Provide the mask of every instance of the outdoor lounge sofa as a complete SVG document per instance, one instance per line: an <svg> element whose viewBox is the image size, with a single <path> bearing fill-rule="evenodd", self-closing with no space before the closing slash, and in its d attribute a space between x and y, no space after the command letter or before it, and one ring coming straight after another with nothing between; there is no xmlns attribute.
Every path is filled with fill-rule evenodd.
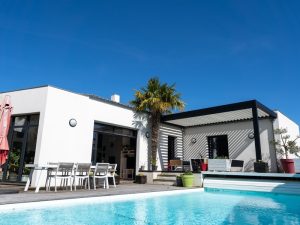
<svg viewBox="0 0 300 225"><path fill-rule="evenodd" d="M212 171L229 172L243 172L244 170L244 162L243 160L229 159L208 159L208 171Z"/></svg>

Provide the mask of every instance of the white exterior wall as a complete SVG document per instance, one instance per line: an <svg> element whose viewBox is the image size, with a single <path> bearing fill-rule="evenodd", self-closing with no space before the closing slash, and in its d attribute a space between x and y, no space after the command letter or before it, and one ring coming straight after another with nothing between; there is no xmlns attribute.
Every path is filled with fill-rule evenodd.
<svg viewBox="0 0 300 225"><path fill-rule="evenodd" d="M9 95L11 98L13 108L12 113L13 115L24 114L29 114L38 113L40 114L39 119L38 136L37 138L36 149L41 149L42 139L41 140L41 135L43 131L46 104L47 98L48 88L46 87L40 87L42 88L38 88L18 91L2 93L0 95L0 101L2 102L5 96L5 95ZM35 162L38 162L38 160L40 153L39 151L36 151L35 158Z"/></svg>
<svg viewBox="0 0 300 225"><path fill-rule="evenodd" d="M242 121L244 122L229 123L216 125L212 125L197 127L186 128L184 135L184 160L190 160L191 158L195 158L208 157L208 147L207 138L208 136L223 135L228 135L229 158L234 159L239 159L245 161L245 171L253 171L253 164L256 160L255 147L254 139L249 139L248 134L253 132L253 128L252 121ZM277 171L275 150L274 149L270 142L273 138L273 134L272 121L268 119L264 119L259 121L260 129L261 147L263 160L269 162L271 172L275 172ZM196 138L197 142L193 144L191 141L192 138Z"/></svg>
<svg viewBox="0 0 300 225"><path fill-rule="evenodd" d="M95 121L104 123L128 128L138 130L137 138L136 161L136 172L142 163L148 164L148 140L144 134L148 131L146 115L136 115L134 111L125 107L90 99L89 97L55 88L49 87L36 88L0 94L0 98L10 94L12 100L12 104L14 108L13 115L31 113L40 113L40 117L37 140L36 150L34 163L39 164L44 164L48 162L90 162L91 158L94 126ZM77 127L69 127L69 121L72 117L77 120ZM32 186L36 186L35 174Z"/></svg>
<svg viewBox="0 0 300 225"><path fill-rule="evenodd" d="M182 129L176 126L172 126L164 124L160 124L159 136L158 157L159 161L158 168L160 170L164 168L167 168L168 164L168 136L172 136L175 137L175 157L178 158L183 158L183 146Z"/></svg>
<svg viewBox="0 0 300 225"><path fill-rule="evenodd" d="M299 128L298 124L297 124L279 111L275 111L277 114L277 119L274 121L273 126L274 124L274 129L287 129L288 133L288 135L290 135L292 140L299 136ZM289 155L289 158L298 158L294 155ZM298 146L300 146L300 139L298 139L297 142ZM279 139L279 137L280 136L276 135L275 139Z"/></svg>

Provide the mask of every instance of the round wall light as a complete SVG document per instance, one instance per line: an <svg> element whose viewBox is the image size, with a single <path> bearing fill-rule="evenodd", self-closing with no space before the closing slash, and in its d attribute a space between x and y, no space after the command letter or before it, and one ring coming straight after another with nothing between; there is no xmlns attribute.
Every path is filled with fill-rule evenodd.
<svg viewBox="0 0 300 225"><path fill-rule="evenodd" d="M196 138L192 138L191 141L191 143L195 144L197 141L197 139Z"/></svg>
<svg viewBox="0 0 300 225"><path fill-rule="evenodd" d="M251 131L248 135L249 140L250 139L254 139L254 133L252 132Z"/></svg>
<svg viewBox="0 0 300 225"><path fill-rule="evenodd" d="M77 124L77 123L76 119L73 118L69 120L69 124L71 127L75 127Z"/></svg>
<svg viewBox="0 0 300 225"><path fill-rule="evenodd" d="M149 138L150 137L150 133L148 132L145 133L146 138Z"/></svg>

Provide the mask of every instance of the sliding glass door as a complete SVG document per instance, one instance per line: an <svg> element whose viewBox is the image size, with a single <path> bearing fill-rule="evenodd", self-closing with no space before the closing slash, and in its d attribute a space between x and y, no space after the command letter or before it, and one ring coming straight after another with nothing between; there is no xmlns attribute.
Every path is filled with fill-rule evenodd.
<svg viewBox="0 0 300 225"><path fill-rule="evenodd" d="M124 179L133 179L135 174L136 154L136 143L137 131L135 130L108 125L105 124L95 123L94 128L93 147L91 159L92 163L95 164L98 162L109 163L114 163L118 164L117 169L117 173Z"/></svg>
<svg viewBox="0 0 300 225"><path fill-rule="evenodd" d="M9 138L9 143L10 149L7 162L3 166L3 181L18 182L24 182L27 180L29 173L29 169L25 168L25 164L34 163L34 158L35 154L38 129L39 115L35 114L33 115L28 115L14 116L10 127Z"/></svg>

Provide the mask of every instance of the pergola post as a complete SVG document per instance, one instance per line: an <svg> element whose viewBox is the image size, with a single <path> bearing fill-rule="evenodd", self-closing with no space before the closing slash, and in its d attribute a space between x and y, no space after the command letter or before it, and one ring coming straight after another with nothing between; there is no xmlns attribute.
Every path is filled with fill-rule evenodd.
<svg viewBox="0 0 300 225"><path fill-rule="evenodd" d="M259 126L258 113L256 101L252 107L253 124L254 132L255 147L256 155L256 159L257 161L262 160L261 148L260 135Z"/></svg>

